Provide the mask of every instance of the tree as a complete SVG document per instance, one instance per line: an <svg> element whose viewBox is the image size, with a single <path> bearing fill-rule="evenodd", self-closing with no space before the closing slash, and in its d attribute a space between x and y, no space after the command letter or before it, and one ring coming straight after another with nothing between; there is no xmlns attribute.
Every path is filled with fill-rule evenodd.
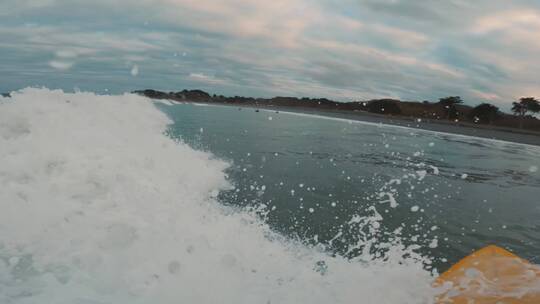
<svg viewBox="0 0 540 304"><path fill-rule="evenodd" d="M540 102L533 97L524 97L520 98L519 102L513 102L512 112L514 112L514 114L519 116L519 127L523 129L523 121L525 117L528 112L535 113L536 113L540 112Z"/></svg>
<svg viewBox="0 0 540 304"><path fill-rule="evenodd" d="M491 104L487 103L483 103L473 108L469 114L470 118L481 123L488 123L490 124L500 116L499 108Z"/></svg>
<svg viewBox="0 0 540 304"><path fill-rule="evenodd" d="M367 103L367 107L369 112L383 114L390 114L390 115L394 114L397 115L402 113L401 109L399 105L399 101L391 99L380 99L378 100L372 100Z"/></svg>
<svg viewBox="0 0 540 304"><path fill-rule="evenodd" d="M460 96L448 96L450 97L440 98L439 101L439 105L440 103L443 107L446 113L446 117L447 119L456 118L458 114L456 106L458 104L464 103Z"/></svg>

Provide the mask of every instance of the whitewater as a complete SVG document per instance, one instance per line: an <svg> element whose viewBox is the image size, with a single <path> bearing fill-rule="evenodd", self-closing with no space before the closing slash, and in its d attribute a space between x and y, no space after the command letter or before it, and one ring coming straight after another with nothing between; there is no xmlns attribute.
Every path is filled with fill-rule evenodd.
<svg viewBox="0 0 540 304"><path fill-rule="evenodd" d="M308 246L274 233L254 211L237 210L221 205L217 198L219 192L233 187L224 171L231 165L207 152L200 151L165 135L171 120L148 99L130 94L112 96L81 92L71 93L55 90L29 88L0 99L0 303L79 303L83 304L144 303L432 303L436 291L431 287L434 275L423 266L430 262L394 240L391 244L381 244L375 239L363 239L363 246L389 247L382 257L367 250L354 260L332 255L315 246ZM351 218L363 223L376 235L380 215L365 219Z"/></svg>

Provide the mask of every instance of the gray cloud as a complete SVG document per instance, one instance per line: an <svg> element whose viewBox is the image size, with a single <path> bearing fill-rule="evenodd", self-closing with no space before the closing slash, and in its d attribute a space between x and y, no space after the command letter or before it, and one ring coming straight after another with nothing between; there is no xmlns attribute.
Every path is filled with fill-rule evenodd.
<svg viewBox="0 0 540 304"><path fill-rule="evenodd" d="M537 77L540 61L537 57L540 45L535 38L540 30L540 3L530 0L480 0L473 3L463 0L435 1L391 0L345 0L338 6L327 0L277 0L270 2L256 2L245 0L212 1L164 0L119 1L47 0L24 0L10 3L0 2L0 15L3 24L0 28L0 91L8 91L31 85L42 85L67 89L77 88L99 91L107 89L118 92L149 87L167 90L199 87L215 93L262 96L279 95L320 96L346 100L387 96L408 99L434 99L446 95L462 95L471 104L488 99L506 109L512 100L523 95L540 95ZM135 78L131 72L134 66L139 67Z"/></svg>

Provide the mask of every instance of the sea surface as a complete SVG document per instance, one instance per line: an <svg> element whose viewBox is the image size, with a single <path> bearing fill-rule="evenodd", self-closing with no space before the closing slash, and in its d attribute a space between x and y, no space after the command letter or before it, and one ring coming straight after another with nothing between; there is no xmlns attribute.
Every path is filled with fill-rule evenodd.
<svg viewBox="0 0 540 304"><path fill-rule="evenodd" d="M265 210L261 214L275 231L337 255L354 258L365 246L358 246L360 240L375 238L382 243L397 236L405 246L417 246L416 251L430 258L433 265L425 265L442 271L472 251L490 244L502 246L533 262L540 262L540 147L401 127L285 112L244 108L190 104L159 105L174 121L167 134L197 148L208 151L233 165L226 171L235 188L220 193L219 199L222 204ZM371 216L375 210L381 216L380 227L373 235L356 227L355 216ZM383 250L373 243L372 251Z"/></svg>
<svg viewBox="0 0 540 304"><path fill-rule="evenodd" d="M243 108L158 102L136 95L98 95L88 92L67 93L59 90L28 88L0 98L0 304L66 303L75 304L277 303L432 304L445 290L432 285L440 272L471 251L491 243L503 246L539 264L539 147L528 146L340 119ZM536 279L524 291L537 291L540 284Z"/></svg>

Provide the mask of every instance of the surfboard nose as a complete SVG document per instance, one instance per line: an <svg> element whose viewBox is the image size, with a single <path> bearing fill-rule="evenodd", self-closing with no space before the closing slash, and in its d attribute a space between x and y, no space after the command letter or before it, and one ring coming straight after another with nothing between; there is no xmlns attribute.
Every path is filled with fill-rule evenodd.
<svg viewBox="0 0 540 304"><path fill-rule="evenodd" d="M540 303L540 267L532 264L507 250L494 245L489 245L471 254L458 262L437 278L434 284L441 292L435 303L444 304L488 304L502 303L509 304L536 304Z"/></svg>

